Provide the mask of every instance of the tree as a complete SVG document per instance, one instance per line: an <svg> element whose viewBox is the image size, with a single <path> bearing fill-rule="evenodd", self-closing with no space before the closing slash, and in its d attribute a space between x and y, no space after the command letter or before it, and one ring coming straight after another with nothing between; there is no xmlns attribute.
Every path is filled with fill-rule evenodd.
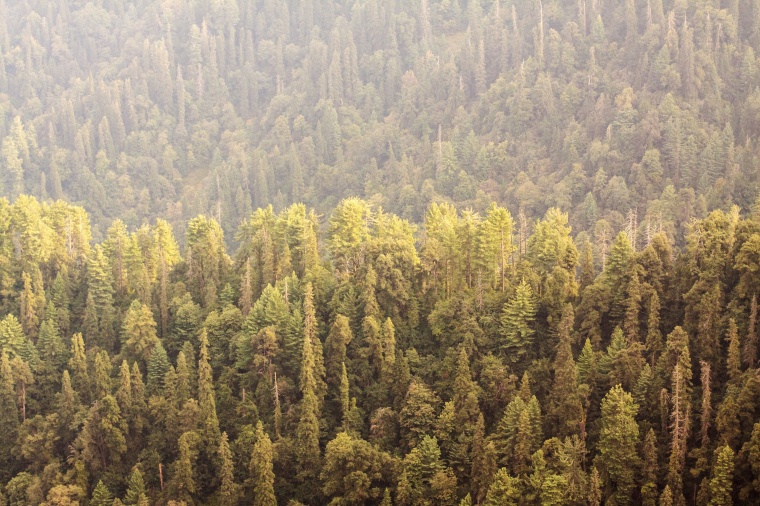
<svg viewBox="0 0 760 506"><path fill-rule="evenodd" d="M727 445L716 449L716 461L713 470L713 476L709 483L710 497L710 506L731 506L733 503L732 499L734 471L734 451Z"/></svg>
<svg viewBox="0 0 760 506"><path fill-rule="evenodd" d="M235 483L234 476L234 464L232 460L232 456L226 432L223 432L219 444L218 455L219 467L218 474L220 482L219 495L219 504L223 506L235 506L238 502L239 492L239 485Z"/></svg>
<svg viewBox="0 0 760 506"><path fill-rule="evenodd" d="M397 504L412 506L421 505L429 501L433 501L437 504L453 505L455 498L451 493L456 491L450 489L457 486L451 470L446 468L440 460L440 450L436 438L427 436L404 458L401 475L399 479L397 491Z"/></svg>
<svg viewBox="0 0 760 506"><path fill-rule="evenodd" d="M100 480L94 490L91 498L89 504L93 506L111 506L113 502L113 497L108 489L102 481Z"/></svg>
<svg viewBox="0 0 760 506"><path fill-rule="evenodd" d="M559 343L554 364L554 380L551 395L552 415L556 420L559 436L567 436L578 431L584 415L580 397L578 393L576 365L573 358L571 346L572 338L571 334L574 318L572 305L566 304L559 327Z"/></svg>
<svg viewBox="0 0 760 506"><path fill-rule="evenodd" d="M635 419L638 408L631 395L623 390L621 386L617 385L610 390L602 401L601 410L601 427L598 447L600 452L595 461L596 467L604 470L605 480L609 488L609 497L617 504L629 504L631 500L631 494L635 485L636 470L639 460L637 449L639 438L639 429Z"/></svg>
<svg viewBox="0 0 760 506"><path fill-rule="evenodd" d="M484 506L517 506L520 502L520 491L519 480L511 476L505 468L500 468L496 474L490 487L483 503Z"/></svg>
<svg viewBox="0 0 760 506"><path fill-rule="evenodd" d="M345 432L340 432L333 440L328 443L325 452L324 465L321 472L321 477L324 483L323 492L327 497L333 497L332 502L343 504L365 504L370 501L379 499L383 492L392 481L392 458L386 453L380 451L368 442L351 436Z"/></svg>
<svg viewBox="0 0 760 506"><path fill-rule="evenodd" d="M513 361L517 361L529 354L535 332L533 325L537 311L532 289L523 279L518 286L514 297L504 305L501 317L501 332L504 339L501 347L510 353L510 357Z"/></svg>
<svg viewBox="0 0 760 506"><path fill-rule="evenodd" d="M0 436L5 441L15 441L19 425L19 417L16 402L16 398L13 383L13 377L10 362L8 358L8 354L3 350L0 356ZM13 469L15 460L12 445L6 443L0 451L0 474L5 480L9 479Z"/></svg>
<svg viewBox="0 0 760 506"><path fill-rule="evenodd" d="M204 441L208 447L215 449L221 436L219 426L219 422L217 417L215 395L213 385L213 378L208 353L208 341L205 328L200 335L200 350L198 364L198 401L202 416L202 436Z"/></svg>
<svg viewBox="0 0 760 506"><path fill-rule="evenodd" d="M158 395L162 393L164 389L164 379L168 371L171 366L166 352L160 340L158 340L150 355L147 366L147 391L149 395ZM182 354L182 361L184 364L184 354ZM185 363L185 374L187 367ZM178 359L178 367L179 365L179 357Z"/></svg>
<svg viewBox="0 0 760 506"><path fill-rule="evenodd" d="M276 506L277 503L274 490L274 486L275 476L273 470L273 454L272 445L268 435L264 431L262 423L259 421L256 428L256 441L253 448L250 461L249 469L253 486L254 497L253 502L254 506Z"/></svg>
<svg viewBox="0 0 760 506"><path fill-rule="evenodd" d="M109 465L119 463L127 449L125 436L127 432L127 427L116 400L111 395L106 395L95 402L89 411L82 430L79 436L79 443L84 447L83 454L93 470L102 471L106 470Z"/></svg>
<svg viewBox="0 0 760 506"><path fill-rule="evenodd" d="M198 455L198 451L197 447L200 441L198 434L194 432L185 432L180 437L178 443L179 455L173 466L173 477L171 483L171 489L177 497L187 502L190 502L197 489L196 472L196 463Z"/></svg>
<svg viewBox="0 0 760 506"><path fill-rule="evenodd" d="M142 473L138 467L134 467L130 475L127 485L127 491L123 501L125 506L132 506L130 505L141 506L147 502L146 492Z"/></svg>
<svg viewBox="0 0 760 506"><path fill-rule="evenodd" d="M123 344L129 356L137 360L143 360L146 364L149 360L152 352L159 342L156 331L156 325L150 308L135 299L131 304L124 318L122 329L122 338Z"/></svg>
<svg viewBox="0 0 760 506"><path fill-rule="evenodd" d="M316 385L314 374L315 369L313 352L310 338L304 337L301 367L301 379L300 384L302 396L299 421L296 430L296 449L300 476L307 478L314 477L319 465L320 456L319 439L319 407L315 391Z"/></svg>

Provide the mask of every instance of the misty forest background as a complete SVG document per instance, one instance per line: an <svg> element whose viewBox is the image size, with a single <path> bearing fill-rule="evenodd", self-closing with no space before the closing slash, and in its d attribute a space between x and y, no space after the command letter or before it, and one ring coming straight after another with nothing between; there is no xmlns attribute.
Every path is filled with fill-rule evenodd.
<svg viewBox="0 0 760 506"><path fill-rule="evenodd" d="M0 1L0 436L0 506L45 505L463 505L760 505L760 378L757 318L760 264L760 59L760 0L355 0L209 0Z"/></svg>

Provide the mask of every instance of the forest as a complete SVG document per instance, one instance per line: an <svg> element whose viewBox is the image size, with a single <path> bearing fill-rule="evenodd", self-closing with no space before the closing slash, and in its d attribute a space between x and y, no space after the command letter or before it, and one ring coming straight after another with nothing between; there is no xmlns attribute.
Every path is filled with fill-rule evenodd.
<svg viewBox="0 0 760 506"><path fill-rule="evenodd" d="M508 210L493 203L484 214L432 203L420 227L357 198L341 200L325 223L302 203L275 213L271 206L255 211L236 233L237 251L228 255L221 224L201 214L188 222L183 255L169 223L160 219L131 232L117 219L93 247L89 216L81 207L22 195L13 204L0 199L0 328L0 474L3 505L364 505L716 505L757 504L760 491L760 382L757 320L760 260L760 214L717 210L689 225L684 250L677 252L665 232L654 233L639 244L622 230L604 257L596 258L590 241L576 247L566 213L551 207L524 238Z"/></svg>
<svg viewBox="0 0 760 506"><path fill-rule="evenodd" d="M760 505L760 362L757 323L760 269L760 0L0 0L0 506L261 506Z"/></svg>

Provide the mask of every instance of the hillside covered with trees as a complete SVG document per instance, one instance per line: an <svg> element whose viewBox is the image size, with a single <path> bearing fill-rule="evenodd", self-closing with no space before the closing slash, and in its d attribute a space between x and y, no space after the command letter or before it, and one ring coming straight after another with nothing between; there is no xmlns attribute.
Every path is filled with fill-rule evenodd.
<svg viewBox="0 0 760 506"><path fill-rule="evenodd" d="M135 228L160 216L182 233L186 222L200 212L217 218L229 241L252 210L272 204L276 212L299 201L327 215L342 198L360 196L415 223L421 223L430 202L448 202L483 213L494 200L531 221L555 206L567 211L573 228L609 242L619 230L636 221L641 231L648 225L683 240L683 224L716 208L750 207L758 192L758 134L760 130L760 4L755 0L422 0L385 2L377 0L167 0L163 1L1 0L0 5L0 132L3 194L11 198L23 193L81 204L92 217L94 237L102 239L113 218Z"/></svg>
<svg viewBox="0 0 760 506"><path fill-rule="evenodd" d="M341 201L324 224L301 203L276 213L270 207L255 211L237 231L238 250L228 255L221 226L203 214L189 221L182 255L170 225L161 219L130 232L118 219L93 246L88 213L62 201L47 204L22 195L12 204L0 199L0 355L0 504L19 505L237 505L445 505L757 504L760 491L760 383L757 318L760 262L760 215L718 210L691 224L680 253L662 231L637 246L624 231L616 236L600 270L589 241L577 248L566 214L553 207L522 238L508 210L493 203L483 215L444 204L431 204L420 227L356 198Z"/></svg>
<svg viewBox="0 0 760 506"><path fill-rule="evenodd" d="M757 322L760 285L760 0L140 0L0 0L0 506L232 505L288 506L707 505L760 504L760 371Z"/></svg>

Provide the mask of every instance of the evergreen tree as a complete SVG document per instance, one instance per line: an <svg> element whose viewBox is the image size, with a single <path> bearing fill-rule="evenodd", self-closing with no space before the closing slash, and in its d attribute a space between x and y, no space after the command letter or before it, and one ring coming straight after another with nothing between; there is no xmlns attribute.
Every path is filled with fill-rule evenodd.
<svg viewBox="0 0 760 506"><path fill-rule="evenodd" d="M8 354L3 350L0 356L0 436L5 441L15 441L19 425L19 416L16 403L15 389L14 389L12 372ZM1 476L7 481L12 475L15 458L12 445L5 443L0 451L0 470Z"/></svg>
<svg viewBox="0 0 760 506"><path fill-rule="evenodd" d="M149 307L136 300L133 301L125 315L122 328L122 340L125 351L133 358L137 360L141 360L147 363L151 356L152 352L159 342L156 331L156 325L151 311Z"/></svg>
<svg viewBox="0 0 760 506"><path fill-rule="evenodd" d="M535 331L533 325L537 311L531 287L523 280L518 286L515 296L508 302L504 306L501 317L501 332L504 338L502 348L508 351L513 362L530 353Z"/></svg>
<svg viewBox="0 0 760 506"><path fill-rule="evenodd" d="M598 444L599 454L595 460L597 467L604 470L605 478L610 490L610 499L615 501L615 504L629 504L632 498L631 494L635 485L636 471L639 460L637 449L639 438L639 429L635 419L638 408L634 403L632 396L617 385L611 389L602 401L601 410L602 417L601 422L600 439Z"/></svg>
<svg viewBox="0 0 760 506"><path fill-rule="evenodd" d="M232 456L226 432L223 432L219 444L218 455L219 467L218 474L220 482L219 495L219 504L223 506L233 506L238 503L239 487L235 482L234 477L234 464L232 460Z"/></svg>
<svg viewBox="0 0 760 506"><path fill-rule="evenodd" d="M163 392L164 382L165 375L171 366L166 351L159 340L152 351L147 366L147 391L149 395L157 395ZM184 354L183 361L184 363Z"/></svg>
<svg viewBox="0 0 760 506"><path fill-rule="evenodd" d="M716 450L716 461L713 470L713 476L709 483L710 495L710 506L729 506L733 504L732 498L734 471L734 453L729 446L724 446Z"/></svg>
<svg viewBox="0 0 760 506"><path fill-rule="evenodd" d="M142 473L138 467L135 467L130 474L127 485L127 490L123 502L125 506L132 506L130 505L140 506L147 501L146 491Z"/></svg>
<svg viewBox="0 0 760 506"><path fill-rule="evenodd" d="M219 422L217 417L215 395L213 385L213 380L211 367L209 363L207 334L204 328L201 334L200 339L200 350L198 364L198 402L202 418L202 433L203 439L208 448L215 448L218 443L221 436L219 426Z"/></svg>
<svg viewBox="0 0 760 506"><path fill-rule="evenodd" d="M268 435L264 431L262 423L258 422L256 430L256 441L253 448L249 468L254 490L253 503L256 506L276 506L277 503L274 490L274 486L275 476L273 470L273 451L271 442Z"/></svg>
<svg viewBox="0 0 760 506"><path fill-rule="evenodd" d="M578 431L584 415L580 397L578 393L576 366L572 353L571 345L572 339L571 333L574 319L572 305L566 304L559 326L559 343L554 364L554 380L551 395L552 415L556 420L559 436L566 436Z"/></svg>
<svg viewBox="0 0 760 506"><path fill-rule="evenodd" d="M303 346L301 369L301 380L300 385L302 396L300 408L300 416L296 430L296 450L298 459L299 475L306 479L314 477L319 465L320 456L319 441L319 411L318 400L315 393L316 385L314 374L315 369L313 351L311 345L311 340L305 336Z"/></svg>
<svg viewBox="0 0 760 506"><path fill-rule="evenodd" d="M89 504L93 506L111 506L113 502L113 497L104 483L100 480L94 490L91 498Z"/></svg>
<svg viewBox="0 0 760 506"><path fill-rule="evenodd" d="M519 480L511 476L505 468L500 468L496 474L485 498L482 504L485 506L515 506L520 504L521 498Z"/></svg>

